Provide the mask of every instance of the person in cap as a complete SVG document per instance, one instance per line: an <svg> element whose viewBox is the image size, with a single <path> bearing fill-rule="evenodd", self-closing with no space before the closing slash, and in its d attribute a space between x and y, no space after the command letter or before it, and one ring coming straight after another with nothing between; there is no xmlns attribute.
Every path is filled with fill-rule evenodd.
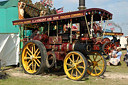
<svg viewBox="0 0 128 85"><path fill-rule="evenodd" d="M111 57L108 63L109 66L110 64L113 65L118 65L120 61L122 55L121 48L119 47L117 47L117 52L113 57L112 59Z"/></svg>

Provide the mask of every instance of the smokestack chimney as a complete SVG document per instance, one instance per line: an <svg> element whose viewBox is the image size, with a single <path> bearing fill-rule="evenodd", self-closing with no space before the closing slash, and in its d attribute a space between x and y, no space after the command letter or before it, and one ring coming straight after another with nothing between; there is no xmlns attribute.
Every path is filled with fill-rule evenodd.
<svg viewBox="0 0 128 85"><path fill-rule="evenodd" d="M79 0L79 5L78 9L81 10L82 10L86 9L85 4L85 0Z"/></svg>

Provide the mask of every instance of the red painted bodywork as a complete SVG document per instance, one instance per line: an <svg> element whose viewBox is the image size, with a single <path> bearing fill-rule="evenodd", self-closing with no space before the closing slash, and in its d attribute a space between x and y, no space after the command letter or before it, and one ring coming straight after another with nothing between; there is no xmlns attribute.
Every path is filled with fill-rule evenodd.
<svg viewBox="0 0 128 85"><path fill-rule="evenodd" d="M53 49L55 53L57 60L63 60L65 56L68 51L72 51L74 48L73 47L74 43L70 44L67 40L67 42L62 42L62 36L57 36L59 37L55 36L51 36L49 37L45 34L37 34L33 39L33 40L37 40L42 41L42 42L45 46L47 50L51 50ZM48 51L50 52L52 51ZM49 54L51 53L47 53Z"/></svg>
<svg viewBox="0 0 128 85"><path fill-rule="evenodd" d="M73 22L71 23L81 23L81 20L86 18L84 17L86 16L88 22L91 22L91 17L92 13L94 15L93 20L95 21L99 21L101 20L101 16L103 16L103 20L111 20L112 18L112 14L109 12L103 9L97 8L91 8L89 9L88 9L77 11L70 12L58 14L46 16L30 18L26 19L19 20L13 21L13 25L17 25L30 24L34 25L34 23L42 25L43 25L47 24L45 25L52 24L58 22L58 24L66 24L70 23L66 20L69 20ZM86 36L85 38L85 36L80 38L81 37L77 37L76 39L76 35L73 35L72 33L72 41L70 41L70 37L69 34L67 38L67 36L62 37L64 36L59 35L57 36L47 36L50 34L38 34L31 39L36 40L37 40L42 42L46 48L48 52L49 55L51 51L54 51L56 56L57 60L63 60L67 53L74 50L75 43L78 41L82 42L81 43L94 45L92 46L92 50L100 50L100 45L102 45L106 42L111 41L108 39L104 39L93 37L95 38L90 39L90 38ZM94 24L93 27L95 35L97 33L102 33L102 29L98 24ZM24 37L24 42L27 41L29 41L25 38ZM61 34L63 35L65 33ZM70 32L69 33L70 35Z"/></svg>

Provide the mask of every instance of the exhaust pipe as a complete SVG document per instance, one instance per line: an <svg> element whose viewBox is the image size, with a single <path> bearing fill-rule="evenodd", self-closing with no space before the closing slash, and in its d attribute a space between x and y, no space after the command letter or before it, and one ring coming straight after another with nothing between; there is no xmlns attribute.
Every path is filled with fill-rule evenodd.
<svg viewBox="0 0 128 85"><path fill-rule="evenodd" d="M81 10L82 10L86 9L85 4L85 0L79 0L79 5L78 9Z"/></svg>

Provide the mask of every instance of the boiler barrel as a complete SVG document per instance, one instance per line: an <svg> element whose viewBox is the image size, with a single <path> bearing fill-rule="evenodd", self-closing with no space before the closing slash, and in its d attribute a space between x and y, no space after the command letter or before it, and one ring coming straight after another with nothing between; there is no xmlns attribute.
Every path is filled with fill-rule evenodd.
<svg viewBox="0 0 128 85"><path fill-rule="evenodd" d="M77 41L74 47L74 50L77 51L78 51L84 54L85 55L89 53L90 51L91 53L92 47L90 44L82 43L78 41L78 43Z"/></svg>

